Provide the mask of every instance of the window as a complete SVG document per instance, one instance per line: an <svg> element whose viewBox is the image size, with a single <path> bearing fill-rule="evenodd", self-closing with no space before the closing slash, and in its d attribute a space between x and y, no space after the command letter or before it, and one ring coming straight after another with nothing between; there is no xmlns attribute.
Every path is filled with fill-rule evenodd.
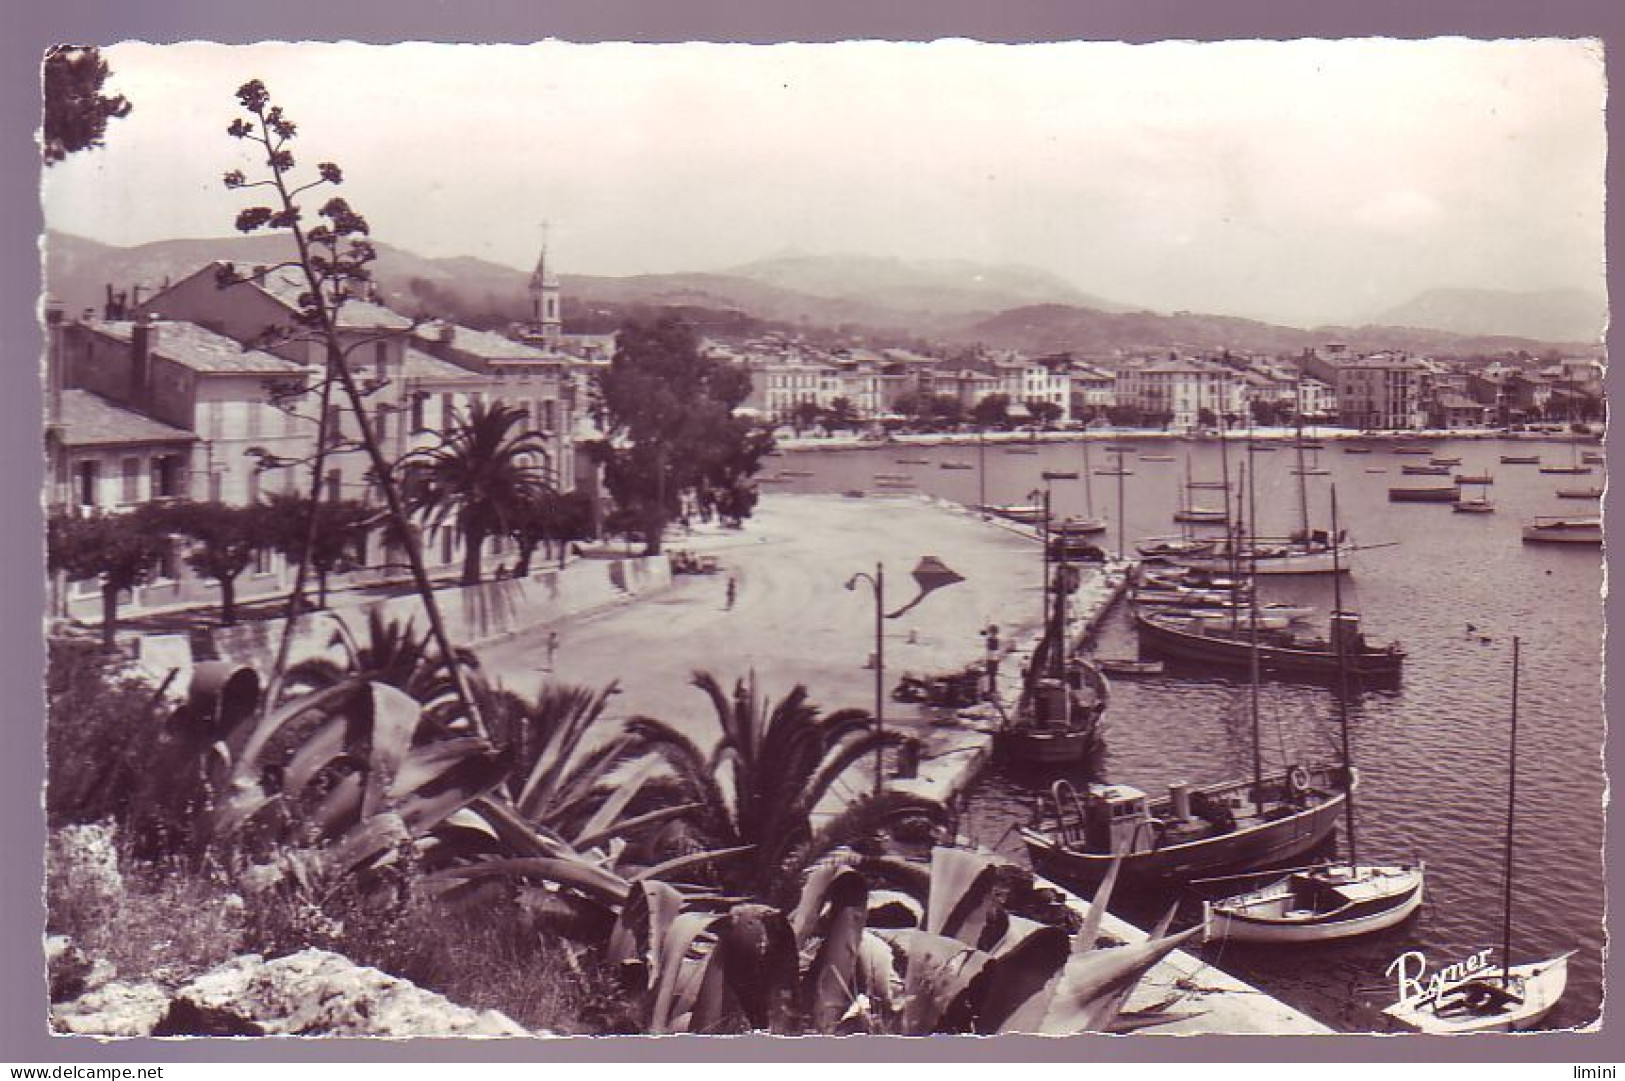
<svg viewBox="0 0 1625 1081"><path fill-rule="evenodd" d="M175 460L173 456L156 456L151 459L150 466L152 498L169 498L176 496L175 483Z"/></svg>
<svg viewBox="0 0 1625 1081"><path fill-rule="evenodd" d="M256 575L271 575L274 569L272 551L268 548L255 548L252 564L252 573Z"/></svg>
<svg viewBox="0 0 1625 1081"><path fill-rule="evenodd" d="M388 439L389 425L389 414L386 408L380 407L375 416L375 437L381 444Z"/></svg>
<svg viewBox="0 0 1625 1081"><path fill-rule="evenodd" d="M82 506L93 507L97 502L97 490L99 479L99 462L92 460L79 462L77 469L78 479L79 502Z"/></svg>
<svg viewBox="0 0 1625 1081"><path fill-rule="evenodd" d="M139 479L140 475L140 461L136 457L123 458L121 465L122 469L121 502L129 504L139 501L140 495Z"/></svg>
<svg viewBox="0 0 1625 1081"><path fill-rule="evenodd" d="M220 502L222 498L223 478L222 474L218 472L210 472L208 483L208 499L212 502Z"/></svg>
<svg viewBox="0 0 1625 1081"><path fill-rule="evenodd" d="M220 401L208 401L206 405L206 438L213 440L218 440L222 438L224 427L224 403Z"/></svg>
<svg viewBox="0 0 1625 1081"><path fill-rule="evenodd" d="M337 469L329 469L326 475L327 493L328 502L337 502L341 497L341 472Z"/></svg>
<svg viewBox="0 0 1625 1081"><path fill-rule="evenodd" d="M388 369L388 346L385 341L375 342L374 375L377 382L381 384L387 381Z"/></svg>
<svg viewBox="0 0 1625 1081"><path fill-rule="evenodd" d="M422 392L413 394L411 399L410 412L410 426L413 433L424 431L424 412L425 396Z"/></svg>
<svg viewBox="0 0 1625 1081"><path fill-rule="evenodd" d="M261 436L262 415L263 405L256 401L245 402L247 411L246 434L248 438L257 438Z"/></svg>

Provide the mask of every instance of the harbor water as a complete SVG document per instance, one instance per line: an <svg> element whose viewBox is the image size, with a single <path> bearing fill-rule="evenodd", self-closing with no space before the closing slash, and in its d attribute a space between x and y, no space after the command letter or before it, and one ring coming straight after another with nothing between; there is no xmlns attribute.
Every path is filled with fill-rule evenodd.
<svg viewBox="0 0 1625 1081"><path fill-rule="evenodd" d="M1538 454L1546 464L1569 465L1579 453L1568 441L1431 440L1434 455L1461 458L1453 473L1490 474L1491 514L1459 514L1447 503L1390 503L1389 487L1447 485L1450 478L1402 475L1402 467L1428 458L1393 453L1396 442L1372 442L1369 454L1347 454L1337 439L1302 453L1312 475L1303 477L1310 528L1330 529L1330 485L1337 487L1339 523L1357 548L1342 603L1360 613L1368 640L1401 642L1408 654L1402 678L1392 685L1357 688L1350 701L1351 738L1361 781L1355 797L1361 862L1425 860L1427 901L1417 917L1392 930L1354 941L1288 950L1208 946L1205 957L1341 1031L1388 1031L1380 1010L1397 997L1387 966L1406 950L1424 953L1431 972L1501 942L1513 637L1522 638L1513 938L1515 964L1574 950L1568 993L1543 1027L1581 1027L1598 1019L1602 1003L1603 859L1602 557L1596 546L1523 544L1520 526L1536 515L1596 515L1598 502L1557 498L1557 489L1603 485L1602 465L1587 475L1542 475L1535 465L1500 464L1500 454ZM1222 490L1185 488L1185 478L1216 482L1226 456L1231 478L1250 460L1260 533L1284 536L1302 524L1297 452L1287 444L1250 455L1244 442L1150 440L1120 441L1124 477L1091 475L1114 467L1120 457L1094 441L1059 443L1031 447L891 444L854 450L799 452L769 459L764 474L773 491L900 493L916 491L965 503L1033 504L1048 487L1056 514L1104 517L1110 529L1093 539L1105 548L1180 532L1171 518L1183 495L1202 506L1222 506ZM1248 776L1252 769L1252 691L1245 673L1182 669L1161 676L1115 679L1101 776L1159 795L1173 782L1200 784ZM1265 768L1338 757L1338 709L1332 686L1266 678L1258 699ZM966 812L966 829L979 841L1021 857L1014 827L1025 824L1050 779L995 772L980 782ZM1262 599L1312 603L1318 630L1333 605L1331 576L1262 578ZM1102 656L1135 657L1137 641L1125 606L1105 623L1096 650ZM1044 482L1042 472L1079 474Z"/></svg>

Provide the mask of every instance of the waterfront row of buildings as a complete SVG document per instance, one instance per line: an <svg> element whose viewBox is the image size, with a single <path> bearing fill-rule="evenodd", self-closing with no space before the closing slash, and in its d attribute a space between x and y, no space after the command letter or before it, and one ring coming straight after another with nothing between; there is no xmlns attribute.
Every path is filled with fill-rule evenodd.
<svg viewBox="0 0 1625 1081"><path fill-rule="evenodd" d="M998 394L1008 401L1013 420L1044 419L1067 426L1105 418L1182 430L1214 425L1221 415L1243 424L1266 418L1331 423L1363 429L1465 428L1506 425L1528 419L1579 417L1600 409L1603 369L1597 358L1552 358L1540 365L1450 362L1392 352L1357 354L1338 344L1285 357L1154 352L1085 360L1065 353L1031 358L1014 353L976 351L953 358L938 358L904 350L819 350L777 336L737 346L714 346L716 352L750 370L753 390L746 405L777 423L811 427L822 410L869 422L909 419L946 397L967 417L984 400Z"/></svg>

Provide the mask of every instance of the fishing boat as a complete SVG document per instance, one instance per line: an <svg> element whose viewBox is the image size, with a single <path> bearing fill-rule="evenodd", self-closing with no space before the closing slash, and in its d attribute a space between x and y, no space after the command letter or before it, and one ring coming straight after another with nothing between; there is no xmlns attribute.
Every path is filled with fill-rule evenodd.
<svg viewBox="0 0 1625 1081"><path fill-rule="evenodd" d="M1581 457L1582 462L1586 464L1605 464L1606 459L1604 454L1593 452L1584 452Z"/></svg>
<svg viewBox="0 0 1625 1081"><path fill-rule="evenodd" d="M1095 476L1109 476L1124 477L1133 475L1132 471L1121 469L1101 469L1093 471Z"/></svg>
<svg viewBox="0 0 1625 1081"><path fill-rule="evenodd" d="M949 470L967 471L975 468L974 464L966 461L947 461L940 463L940 469Z"/></svg>
<svg viewBox="0 0 1625 1081"><path fill-rule="evenodd" d="M930 460L921 458L909 458L907 459L897 459L895 464L917 466L930 464Z"/></svg>
<svg viewBox="0 0 1625 1081"><path fill-rule="evenodd" d="M1091 518L1069 517L1053 524L1051 528L1052 536L1058 538L1067 538L1092 535L1104 532L1108 528L1104 522Z"/></svg>
<svg viewBox="0 0 1625 1081"><path fill-rule="evenodd" d="M1139 455L1138 460L1142 462L1171 462L1176 460L1174 455Z"/></svg>
<svg viewBox="0 0 1625 1081"><path fill-rule="evenodd" d="M1603 541L1601 517L1557 517L1541 516L1524 525L1522 532L1523 541L1527 543L1557 543L1601 545Z"/></svg>
<svg viewBox="0 0 1625 1081"><path fill-rule="evenodd" d="M1567 984L1567 963L1572 951L1546 961L1519 965L1511 964L1513 915L1519 658L1520 640L1514 636L1511 722L1509 741L1509 775L1503 882L1503 929L1500 966L1480 968L1461 980L1434 980L1422 986L1419 971L1406 983L1403 955L1388 970L1400 969L1399 1000L1383 1013L1414 1029L1431 1035L1527 1029L1542 1021L1561 999Z"/></svg>
<svg viewBox="0 0 1625 1081"><path fill-rule="evenodd" d="M814 472L809 470L781 470L776 474L780 478L802 478L814 476Z"/></svg>
<svg viewBox="0 0 1625 1081"><path fill-rule="evenodd" d="M1277 446L1267 443L1250 442L1248 448L1249 452L1258 453L1273 453L1279 449Z"/></svg>
<svg viewBox="0 0 1625 1081"><path fill-rule="evenodd" d="M1007 447L1003 449L1006 454L1021 455L1036 455L1040 452L1036 448L1028 447Z"/></svg>
<svg viewBox="0 0 1625 1081"><path fill-rule="evenodd" d="M1439 465L1404 465L1401 471L1403 475L1448 476L1452 473L1450 467Z"/></svg>
<svg viewBox="0 0 1625 1081"><path fill-rule="evenodd" d="M1453 505L1453 510L1457 513L1473 513L1477 514L1492 513L1494 509L1494 503L1481 493L1475 496L1462 495L1456 499Z"/></svg>
<svg viewBox="0 0 1625 1081"><path fill-rule="evenodd" d="M1085 439L1082 444L1082 468L1079 474L1084 483L1086 506L1085 514L1080 517L1069 517L1055 527L1057 534L1064 538L1084 536L1105 532L1107 528L1106 522L1095 514L1093 504L1089 449L1089 442Z"/></svg>
<svg viewBox="0 0 1625 1081"><path fill-rule="evenodd" d="M1581 464L1577 440L1570 440L1571 460L1568 465L1542 465L1538 468L1541 474L1569 475L1582 475L1592 473L1590 465Z"/></svg>
<svg viewBox="0 0 1625 1081"><path fill-rule="evenodd" d="M1429 461L1432 466L1459 466L1462 462L1461 457L1431 457Z"/></svg>
<svg viewBox="0 0 1625 1081"><path fill-rule="evenodd" d="M1004 713L994 736L995 754L1013 765L1047 766L1083 763L1099 747L1099 722L1109 700L1109 686L1096 667L1072 655L1068 639L1067 596L1077 571L1064 560L1053 566L1046 537L1043 560L1045 628L1026 671L1021 695L1013 713ZM1043 512L1047 521L1048 496Z"/></svg>
<svg viewBox="0 0 1625 1081"><path fill-rule="evenodd" d="M1203 905L1204 936L1208 940L1270 944L1311 943L1346 939L1392 927L1408 918L1422 905L1426 870L1421 864L1364 864L1360 863L1354 799L1357 783L1350 783L1344 802L1348 862L1295 870L1255 890ZM1355 778L1349 732L1347 666L1339 664L1338 700L1343 762L1351 777ZM1340 579L1334 576L1334 610L1341 611ZM1336 490L1332 492L1334 529L1336 525Z"/></svg>
<svg viewBox="0 0 1625 1081"><path fill-rule="evenodd" d="M1397 644L1374 646L1365 641L1357 616L1347 612L1333 613L1329 639L1301 637L1290 631L1268 631L1258 634L1255 643L1241 620L1193 625L1159 612L1139 610L1134 617L1142 645L1152 652L1176 659L1232 667L1248 667L1256 654L1260 667L1269 672L1308 675L1336 675L1339 638L1347 639L1345 650L1350 673L1362 676L1395 676L1401 672L1406 652Z"/></svg>
<svg viewBox="0 0 1625 1081"><path fill-rule="evenodd" d="M874 473L873 479L879 481L910 481L913 479L909 475L896 473Z"/></svg>
<svg viewBox="0 0 1625 1081"><path fill-rule="evenodd" d="M1363 471L1368 474L1383 474L1387 473L1387 469L1382 467L1368 467Z"/></svg>
<svg viewBox="0 0 1625 1081"><path fill-rule="evenodd" d="M1058 480L1074 480L1078 479L1079 475L1078 471L1056 470L1046 470L1041 472L1041 477L1045 480L1049 481Z"/></svg>
<svg viewBox="0 0 1625 1081"><path fill-rule="evenodd" d="M1036 871L1044 875L1093 890L1120 857L1119 884L1163 891L1201 877L1283 864L1320 846L1334 830L1348 790L1349 774L1341 766L1296 765L1283 771L1193 788L1182 783L1170 785L1167 797L1152 801L1142 790L1125 784L1088 784L1081 793L1068 780L1057 781L1030 825L1018 830Z"/></svg>
<svg viewBox="0 0 1625 1081"><path fill-rule="evenodd" d="M1540 455L1502 455L1498 458L1501 464L1529 464L1538 465L1541 460Z"/></svg>
<svg viewBox="0 0 1625 1081"><path fill-rule="evenodd" d="M1605 492L1599 485L1581 488L1559 488L1556 492L1556 497L1564 499L1600 499Z"/></svg>
<svg viewBox="0 0 1625 1081"><path fill-rule="evenodd" d="M1389 502L1436 503L1455 503L1459 497L1459 487L1452 485L1424 487L1392 487L1388 489Z"/></svg>
<svg viewBox="0 0 1625 1081"><path fill-rule="evenodd" d="M1176 522L1192 524L1211 524L1224 525L1227 520L1226 512L1221 508L1211 508L1192 505L1181 508L1175 511L1173 518Z"/></svg>
<svg viewBox="0 0 1625 1081"><path fill-rule="evenodd" d="M1361 445L1346 445L1342 447L1342 452L1346 454L1357 455L1366 455L1372 453L1372 447Z"/></svg>
<svg viewBox="0 0 1625 1081"><path fill-rule="evenodd" d="M1399 455L1408 455L1427 456L1431 457L1433 453L1433 449L1429 447L1409 445L1397 445L1390 449L1392 454Z"/></svg>
<svg viewBox="0 0 1625 1081"><path fill-rule="evenodd" d="M1164 607L1142 602L1144 607L1158 611L1171 622L1183 621L1187 626L1199 626L1204 624L1255 623L1260 631L1275 631L1287 629L1294 620L1289 616L1265 613L1261 608L1256 616L1249 615L1245 606L1238 608L1219 606L1174 606Z"/></svg>
<svg viewBox="0 0 1625 1081"><path fill-rule="evenodd" d="M1493 474L1456 474L1453 479L1457 485L1474 485L1487 486L1494 482Z"/></svg>

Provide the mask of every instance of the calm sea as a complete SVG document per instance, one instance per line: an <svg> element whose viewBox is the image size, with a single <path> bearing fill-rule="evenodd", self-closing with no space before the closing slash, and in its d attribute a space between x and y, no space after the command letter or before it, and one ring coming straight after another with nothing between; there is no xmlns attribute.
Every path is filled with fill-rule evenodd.
<svg viewBox="0 0 1625 1081"><path fill-rule="evenodd" d="M1329 527L1331 485L1337 488L1339 523L1362 549L1344 586L1343 604L1362 613L1368 638L1403 643L1409 658L1398 686L1360 691L1351 704L1351 733L1362 782L1356 796L1361 861L1423 859L1428 867L1427 902L1416 918L1386 933L1337 945L1270 951L1232 947L1206 955L1216 963L1341 1030L1386 1031L1379 1009L1396 998L1384 969L1403 951L1420 949L1437 968L1501 941L1513 636L1522 638L1513 951L1516 963L1575 949L1567 995L1547 1023L1551 1028L1585 1025L1598 1017L1602 1001L1603 891L1602 557L1597 547L1522 544L1520 523L1536 515L1597 513L1597 502L1558 499L1556 489L1603 484L1602 466L1583 476L1542 475L1534 465L1500 465L1500 453L1540 454L1547 464L1569 464L1578 451L1566 442L1440 441L1429 443L1440 456L1461 457L1460 473L1492 474L1493 515L1456 514L1449 504L1390 504L1388 487L1450 483L1446 478L1401 475L1401 467L1428 459L1397 455L1380 442L1372 454L1347 455L1335 440L1304 458L1330 475L1304 477L1311 527ZM773 484L774 491L877 491L876 473L908 474L921 492L969 503L1029 503L1044 470L1080 473L1049 484L1057 513L1103 515L1112 525L1100 543L1115 550L1120 519L1126 540L1178 534L1172 519L1188 474L1202 481L1222 476L1217 443L1123 441L1124 478L1090 475L1117 461L1099 442L1090 443L1086 470L1082 443L1054 444L1024 455L999 446L878 447L854 451L802 452L769 459L767 471L811 471ZM1246 679L1186 676L1115 680L1103 775L1157 793L1171 781L1201 783L1246 776L1251 770L1251 694ZM1260 728L1267 766L1336 754L1337 704L1328 687L1270 681L1261 690ZM969 831L981 841L1019 855L1012 828L1026 822L1041 781L994 773L982 783L968 806ZM1260 529L1274 535L1298 528L1301 516L1296 451L1251 454ZM1319 621L1333 604L1330 576L1266 581L1264 597L1315 604ZM1132 657L1137 645L1125 611L1118 611L1103 630L1100 654ZM1232 476L1249 457L1242 443L1226 449ZM1220 505L1222 491L1191 491L1199 505ZM943 470L942 462L959 462L982 468Z"/></svg>

